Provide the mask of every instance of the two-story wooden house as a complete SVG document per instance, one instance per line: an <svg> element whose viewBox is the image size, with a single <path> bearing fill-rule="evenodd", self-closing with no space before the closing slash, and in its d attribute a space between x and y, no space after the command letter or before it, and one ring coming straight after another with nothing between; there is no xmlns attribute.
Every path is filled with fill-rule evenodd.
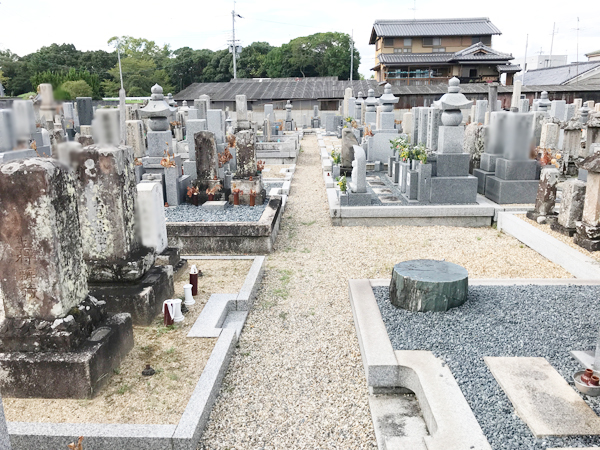
<svg viewBox="0 0 600 450"><path fill-rule="evenodd" d="M521 70L519 66L511 64L512 55L499 52L492 49L492 36L501 34L500 30L487 18L468 18L463 19L393 20L379 20L374 23L369 44L375 45L375 78L379 81L401 86L412 85L426 85L446 83L450 78L457 76L463 83L499 81L501 74L506 73L506 85L512 84L513 74Z"/></svg>

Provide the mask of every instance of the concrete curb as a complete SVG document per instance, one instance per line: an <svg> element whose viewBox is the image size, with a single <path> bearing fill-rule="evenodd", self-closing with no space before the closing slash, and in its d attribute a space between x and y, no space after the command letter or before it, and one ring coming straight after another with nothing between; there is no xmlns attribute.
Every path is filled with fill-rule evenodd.
<svg viewBox="0 0 600 450"><path fill-rule="evenodd" d="M384 285L384 280L349 280L349 294L356 330L369 389L372 393L383 393L394 387L398 393L408 390L415 393L430 435L423 438L427 449L461 450L465 449L490 450L491 448L466 400L448 367L429 351L394 351L374 296L372 289L373 285ZM378 448L386 448L385 442L378 441ZM385 438L379 435L380 440Z"/></svg>
<svg viewBox="0 0 600 450"><path fill-rule="evenodd" d="M600 279L600 262L593 259L574 249L519 218L514 213L502 212L498 214L498 229L514 237L546 258L562 267L577 278L586 279L592 279L596 280Z"/></svg>
<svg viewBox="0 0 600 450"><path fill-rule="evenodd" d="M76 442L79 436L85 436L84 445L86 450L104 450L108 448L118 448L142 450L195 450L208 420L239 337L255 298L264 274L266 256L234 256L230 257L216 256L205 257L187 256L186 259L254 259L241 290L236 294L213 294L193 326L187 337L218 337L215 346L181 417L177 425L150 424L93 424L6 422L13 450L53 450L66 447L70 442Z"/></svg>

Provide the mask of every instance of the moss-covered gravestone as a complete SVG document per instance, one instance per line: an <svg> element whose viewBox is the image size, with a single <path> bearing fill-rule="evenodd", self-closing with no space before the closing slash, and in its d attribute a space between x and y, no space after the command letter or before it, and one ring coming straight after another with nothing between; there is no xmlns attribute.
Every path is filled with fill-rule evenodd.
<svg viewBox="0 0 600 450"><path fill-rule="evenodd" d="M445 311L461 305L467 300L468 286L468 273L466 269L451 262L430 260L411 260L394 265L390 287L390 301L394 306L411 311Z"/></svg>

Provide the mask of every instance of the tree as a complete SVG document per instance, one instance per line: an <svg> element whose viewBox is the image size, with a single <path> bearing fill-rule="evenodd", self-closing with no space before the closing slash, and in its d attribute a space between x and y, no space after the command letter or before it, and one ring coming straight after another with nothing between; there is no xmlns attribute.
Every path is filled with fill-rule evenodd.
<svg viewBox="0 0 600 450"><path fill-rule="evenodd" d="M27 64L22 58L8 50L4 51L0 50L0 69L3 72L4 76L8 78L8 82L4 86L6 95L16 96L28 92L32 91L33 88L30 82L30 76Z"/></svg>
<svg viewBox="0 0 600 450"><path fill-rule="evenodd" d="M73 44L65 44L59 45L54 43L47 47L42 47L36 52L23 57L27 60L29 71L33 73L48 71L68 71L72 68L78 69L81 55L81 52L77 50Z"/></svg>
<svg viewBox="0 0 600 450"><path fill-rule="evenodd" d="M9 79L9 78L3 75L3 71L1 69L0 72L0 84L4 87L8 85Z"/></svg>
<svg viewBox="0 0 600 450"><path fill-rule="evenodd" d="M46 83L50 83L55 90L59 88L67 81L74 81L83 80L92 90L91 96L96 99L101 99L101 85L100 80L97 74L91 74L87 71L83 70L77 70L73 68L67 72L59 71L47 71L34 74L31 78L31 83L36 89L39 84Z"/></svg>
<svg viewBox="0 0 600 450"><path fill-rule="evenodd" d="M170 59L167 71L172 81L176 83L179 91L193 83L202 81L202 77L205 69L212 59L214 52L208 49L194 50L189 47L184 47L174 51L173 54L174 57Z"/></svg>
<svg viewBox="0 0 600 450"><path fill-rule="evenodd" d="M62 90L69 94L71 99L74 99L78 97L92 97L93 93L92 87L87 83L83 80L79 80L75 81L68 81L64 82L61 86Z"/></svg>
<svg viewBox="0 0 600 450"><path fill-rule="evenodd" d="M266 42L255 42L244 48L237 62L237 78L261 78L267 76L267 69L265 65L266 55L274 48Z"/></svg>
<svg viewBox="0 0 600 450"><path fill-rule="evenodd" d="M228 50L224 49L214 53L209 63L203 73L202 80L204 82L219 82L228 81L233 78L233 60L232 55Z"/></svg>

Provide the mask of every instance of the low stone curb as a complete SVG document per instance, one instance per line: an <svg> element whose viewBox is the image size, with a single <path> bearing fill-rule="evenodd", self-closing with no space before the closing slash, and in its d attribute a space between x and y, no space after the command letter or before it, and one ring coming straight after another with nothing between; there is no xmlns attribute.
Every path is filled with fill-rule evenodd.
<svg viewBox="0 0 600 450"><path fill-rule="evenodd" d="M461 450L465 449L492 450L466 400L448 367L429 351L394 351L373 292L371 280L349 280L349 295L362 358L370 393L387 393L391 389L398 393L409 391L416 395L430 435L423 438L427 448L431 450ZM375 285L382 285L384 280L373 280ZM379 448L385 448L385 442L378 442Z"/></svg>
<svg viewBox="0 0 600 450"><path fill-rule="evenodd" d="M600 280L600 262L596 261L555 238L545 233L541 230L517 217L514 213L502 212L498 216L498 229L514 237L549 260L560 266L577 278L586 279Z"/></svg>
<svg viewBox="0 0 600 450"><path fill-rule="evenodd" d="M79 436L84 436L84 445L86 450L102 450L116 448L143 450L195 450L203 432L218 394L236 344L263 277L264 272L265 256L249 257L232 257L214 256L210 257L191 257L191 259L255 259L238 294L212 294L213 304L226 304L226 311L211 306L210 314L200 314L188 337L212 333L218 339L187 406L177 425L148 424L91 424L7 422L8 430L13 450L53 450L66 447L70 442L76 442ZM226 296L229 300L223 301ZM195 329L195 335L191 336Z"/></svg>

